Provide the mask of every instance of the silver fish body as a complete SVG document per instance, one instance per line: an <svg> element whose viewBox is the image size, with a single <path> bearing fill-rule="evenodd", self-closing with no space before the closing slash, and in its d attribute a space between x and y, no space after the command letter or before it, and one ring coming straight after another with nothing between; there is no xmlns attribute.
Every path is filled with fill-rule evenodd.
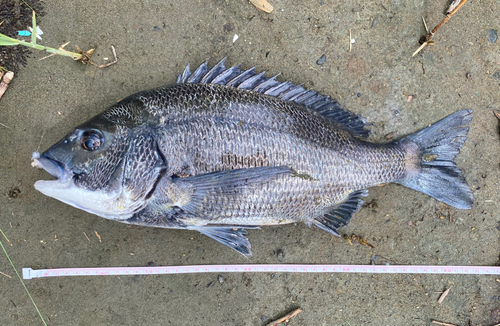
<svg viewBox="0 0 500 326"><path fill-rule="evenodd" d="M458 208L471 208L472 194L454 160L466 138L472 116L471 111L459 111L423 131L383 146L362 140L368 135L364 119L345 110L334 100L290 83L280 83L274 78L267 78L251 69L243 72L237 67L226 69L223 60L210 70L204 63L191 75L188 66L175 85L138 93L120 102L72 131L62 140L35 159L34 164L55 176L57 180L36 182L35 187L47 195L94 214L126 223L158 227L194 229L246 255L251 254L245 228L297 222L303 222L337 235L337 229L347 223L360 206L368 188L382 183L395 182L423 192Z"/></svg>

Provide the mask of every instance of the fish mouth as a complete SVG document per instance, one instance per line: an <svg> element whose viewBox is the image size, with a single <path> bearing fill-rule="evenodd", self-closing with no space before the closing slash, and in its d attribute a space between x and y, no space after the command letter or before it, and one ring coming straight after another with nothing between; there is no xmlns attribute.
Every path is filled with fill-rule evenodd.
<svg viewBox="0 0 500 326"><path fill-rule="evenodd" d="M72 174L66 167L62 162L55 160L45 155L45 153L40 155L37 151L32 154L33 163L32 161L32 166L44 170L57 179L52 181L46 180L41 180L36 182L35 185L40 182L61 182L63 183L68 181L72 176Z"/></svg>

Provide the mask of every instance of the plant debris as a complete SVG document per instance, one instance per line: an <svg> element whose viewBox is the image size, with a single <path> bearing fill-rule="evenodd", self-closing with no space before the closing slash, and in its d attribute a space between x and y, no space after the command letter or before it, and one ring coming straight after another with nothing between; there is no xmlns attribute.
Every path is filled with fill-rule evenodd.
<svg viewBox="0 0 500 326"><path fill-rule="evenodd" d="M272 5L265 0L250 0L250 1L253 5L259 9L264 11L268 13L272 12L274 9Z"/></svg>
<svg viewBox="0 0 500 326"><path fill-rule="evenodd" d="M412 57L421 51L425 46L434 44L434 41L432 39L433 36L437 31L440 28L463 6L468 0L455 0L450 6L446 14L446 16L433 30L429 32L427 25L424 18L422 16L423 23L427 32L427 35L421 37L419 41L421 45L412 55Z"/></svg>
<svg viewBox="0 0 500 326"><path fill-rule="evenodd" d="M114 47L112 47L113 52L115 60L107 64L99 65L99 66L92 61L92 56L95 49L91 49L85 52L81 50L78 46L76 46L78 53L68 51L64 48L69 42L62 45L57 49L37 44L37 38L39 38L38 32L31 33L31 43L23 40L10 37L4 34L0 33L0 46L17 47L21 45L22 46L48 52L50 55L39 60L56 55L71 57L73 60L78 61L84 64L91 64L99 68L104 68L116 63L117 61L116 53ZM39 27L37 26L35 10L32 13L32 31L38 31Z"/></svg>
<svg viewBox="0 0 500 326"><path fill-rule="evenodd" d="M368 246L372 248L374 248L376 247L369 243L361 237L354 234L353 233L350 237L346 234L344 234L343 237L350 245L353 245L353 242L357 242L364 245Z"/></svg>
<svg viewBox="0 0 500 326"><path fill-rule="evenodd" d="M303 311L301 308L299 308L295 310L280 318L275 321L267 325L270 326L275 326L277 325L285 322L286 323L292 318L297 315Z"/></svg>
<svg viewBox="0 0 500 326"><path fill-rule="evenodd" d="M441 322L434 320L432 320L432 323L444 326L456 326L458 325L447 323Z"/></svg>
<svg viewBox="0 0 500 326"><path fill-rule="evenodd" d="M3 73L0 73L0 100L6 91L8 87L14 76L14 72L10 71L8 71L4 76ZM2 80L2 75L3 75L3 79Z"/></svg>
<svg viewBox="0 0 500 326"><path fill-rule="evenodd" d="M13 278L11 276L2 272L0 272L0 274L5 276L9 278Z"/></svg>
<svg viewBox="0 0 500 326"><path fill-rule="evenodd" d="M494 115L500 120L500 111L498 110L493 110Z"/></svg>
<svg viewBox="0 0 500 326"><path fill-rule="evenodd" d="M102 243L101 236L97 233L98 232L94 230L95 234L98 238L100 243Z"/></svg>
<svg viewBox="0 0 500 326"><path fill-rule="evenodd" d="M22 1L14 0L2 0L0 3L0 23L1 21L0 30L1 33L10 37L15 37L18 33L18 31L26 29L26 27L31 25L32 19L31 14L34 9L37 13L37 17L39 18L45 15L43 8L43 2L38 0L26 0ZM7 70L17 73L21 67L26 65L27 61L26 61L30 54L30 50L25 47L12 47L0 46L0 66Z"/></svg>
<svg viewBox="0 0 500 326"><path fill-rule="evenodd" d="M442 303L448 294L452 287L449 288L441 294L438 300L438 303L441 304L442 304Z"/></svg>

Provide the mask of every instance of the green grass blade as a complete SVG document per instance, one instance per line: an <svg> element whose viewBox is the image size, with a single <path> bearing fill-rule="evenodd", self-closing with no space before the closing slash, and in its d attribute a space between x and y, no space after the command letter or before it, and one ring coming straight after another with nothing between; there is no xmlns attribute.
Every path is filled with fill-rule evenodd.
<svg viewBox="0 0 500 326"><path fill-rule="evenodd" d="M32 27L33 31L32 32L31 39L33 44L36 44L36 34L37 36L36 27L36 19L35 12L33 9L32 22Z"/></svg>
<svg viewBox="0 0 500 326"><path fill-rule="evenodd" d="M47 325L41 313L36 305L27 288L18 272L13 263L4 246L3 245L2 241L0 239L0 245L8 259L16 274L23 286L32 302L42 321L45 326L47 326Z"/></svg>
<svg viewBox="0 0 500 326"><path fill-rule="evenodd" d="M19 44L17 40L9 37L3 34L0 34L0 46L8 46L17 45Z"/></svg>

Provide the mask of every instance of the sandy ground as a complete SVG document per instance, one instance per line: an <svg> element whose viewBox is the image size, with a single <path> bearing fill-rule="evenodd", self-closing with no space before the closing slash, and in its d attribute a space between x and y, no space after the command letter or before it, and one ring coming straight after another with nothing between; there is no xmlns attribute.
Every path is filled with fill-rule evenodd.
<svg viewBox="0 0 500 326"><path fill-rule="evenodd" d="M115 45L120 63L101 70L60 57L37 61L45 55L37 52L14 80L0 105L0 227L14 244L6 248L17 268L170 265L251 263L278 263L278 251L283 251L282 263L308 263L369 264L377 254L376 264L453 265L499 265L499 130L491 109L500 109L500 80L493 75L500 70L500 41L490 43L488 29L500 29L500 3L495 0L470 1L435 36L436 45L411 58L424 29L420 18L422 14L432 28L441 20L448 1L395 0L371 1L295 1L271 0L276 10L269 15L256 9L246 1L233 0L179 1L53 1L46 1L46 15L39 24L45 33L41 44L57 46L68 41L85 49L97 47L94 59L100 64L113 57L109 46ZM172 83L186 64L198 65L208 58L212 65L222 58L246 68L256 65L270 74L282 73L280 79L299 83L338 99L347 109L363 115L373 124L372 142L387 142L385 135L394 132L394 139L416 131L460 109L473 108L474 115L469 138L457 160L474 192L475 204L472 210L456 210L413 190L395 185L372 188L367 202L377 203L361 210L342 232L362 236L376 248L355 243L351 246L345 240L299 224L249 231L254 256L250 260L196 232L132 227L93 216L40 194L32 186L37 179L49 179L46 173L30 167L31 151L45 150L73 128L120 99L139 91ZM304 311L288 324L294 325L430 325L433 319L458 325L492 325L500 322L500 284L492 276L229 273L219 283L217 274L128 277L76 277L28 280L26 285L49 325L263 325L300 306ZM41 321L18 279L0 275L0 325L41 325ZM0 272L15 276L5 256L0 255ZM441 291L453 286L443 304L436 302ZM315 63L325 53L326 61L321 67ZM349 52L349 29L355 42ZM240 37L233 45L234 33ZM21 192L12 197L14 188Z"/></svg>

